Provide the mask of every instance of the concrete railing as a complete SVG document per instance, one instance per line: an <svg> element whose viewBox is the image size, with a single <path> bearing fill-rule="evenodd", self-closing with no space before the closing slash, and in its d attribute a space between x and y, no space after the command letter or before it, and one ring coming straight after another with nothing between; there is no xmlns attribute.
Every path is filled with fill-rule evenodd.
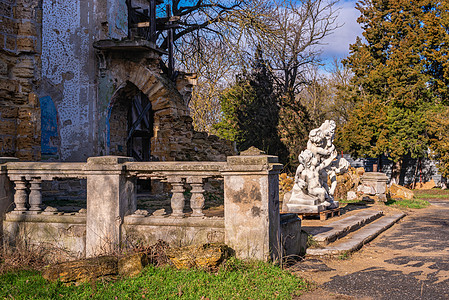
<svg viewBox="0 0 449 300"><path fill-rule="evenodd" d="M84 170L84 163L49 163L27 162L8 162L6 165L6 169L9 179L15 186L14 201L15 207L13 211L15 213L29 213L36 214L42 211L42 190L41 186L43 180L50 181L59 178L86 178L87 174Z"/></svg>
<svg viewBox="0 0 449 300"><path fill-rule="evenodd" d="M62 216L66 225L58 225L57 232L66 243L82 249L71 249L86 257L117 251L128 239L154 238L167 240L177 245L186 245L192 242L224 242L234 249L238 257L257 259L276 259L280 251L280 225L278 175L282 166L277 163L277 157L265 155L229 156L225 162L134 162L131 158L114 156L92 157L85 163L64 163L8 162L0 165L3 186L0 191L7 196L3 199L14 199L15 208L6 215L3 227L7 234L13 227L15 232L9 232L13 239L20 239L18 227L22 225L27 228L32 227L34 223L45 224L47 230L59 221L55 213L46 219L42 204L41 181L63 178L87 178L87 212L82 218L72 219ZM135 214L137 208L136 185L137 178L148 178L168 182L171 186L171 214L157 215L141 215ZM205 179L223 177L224 183L224 218L208 218L203 214ZM193 211L188 217L184 211L185 201L185 183L191 186L190 206ZM74 226L78 227L76 238L71 237ZM9 179L14 185L14 196L11 195ZM85 217L85 231L78 228ZM28 239L33 239L33 235L29 235Z"/></svg>
<svg viewBox="0 0 449 300"><path fill-rule="evenodd" d="M176 217L185 217L183 209L186 201L184 194L185 190L185 182L191 186L191 193L190 204L192 211L191 217L204 217L203 208L205 202L204 191L204 183L207 178L211 178L222 177L220 170L224 168L227 163L221 162L134 162L130 162L125 164L127 175L142 179L156 179L170 183L172 190L171 205L172 211L171 216Z"/></svg>

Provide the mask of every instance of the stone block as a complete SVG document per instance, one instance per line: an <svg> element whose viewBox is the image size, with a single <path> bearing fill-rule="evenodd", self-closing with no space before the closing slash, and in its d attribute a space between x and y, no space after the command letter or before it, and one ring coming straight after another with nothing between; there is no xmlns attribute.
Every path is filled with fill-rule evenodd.
<svg viewBox="0 0 449 300"><path fill-rule="evenodd" d="M5 38L5 49L11 51L15 52L17 49L17 38L14 36L6 35Z"/></svg>
<svg viewBox="0 0 449 300"><path fill-rule="evenodd" d="M36 145L36 142L33 137L23 136L19 136L16 138L16 142L17 148L21 150L22 151L29 151L32 147Z"/></svg>
<svg viewBox="0 0 449 300"><path fill-rule="evenodd" d="M35 52L36 50L36 44L34 39L26 37L27 38L18 38L17 41L17 51L22 52Z"/></svg>
<svg viewBox="0 0 449 300"><path fill-rule="evenodd" d="M10 3L5 2L1 1L3 2L0 2L0 16L11 17L12 17L12 7Z"/></svg>
<svg viewBox="0 0 449 300"><path fill-rule="evenodd" d="M4 120L0 120L0 134L3 135L9 135L13 136L16 135L17 131L17 127L16 122L15 120L8 120L2 119Z"/></svg>
<svg viewBox="0 0 449 300"><path fill-rule="evenodd" d="M290 257L293 259L304 253L307 246L306 243L302 243L301 238L301 221L296 214L286 213L288 214L281 214L280 222L281 234L281 242L283 250L283 257Z"/></svg>
<svg viewBox="0 0 449 300"><path fill-rule="evenodd" d="M122 156L101 156L97 157L89 157L87 161L88 164L105 165L114 165L121 164L134 161L133 158Z"/></svg>
<svg viewBox="0 0 449 300"><path fill-rule="evenodd" d="M389 189L390 197L394 199L400 198L401 199L406 199L410 200L413 199L414 195L413 191L402 186L396 184L392 184Z"/></svg>
<svg viewBox="0 0 449 300"><path fill-rule="evenodd" d="M34 154L32 150L26 150L20 149L19 142L18 144L17 142L17 147L19 150L16 151L15 154L16 157L20 159L19 160L24 161L28 161L37 160L35 159L34 158Z"/></svg>
<svg viewBox="0 0 449 300"><path fill-rule="evenodd" d="M287 203L285 204L286 210L284 210L289 212L308 213L318 213L322 211L326 210L326 206L323 204L314 205L300 204L291 203Z"/></svg>
<svg viewBox="0 0 449 300"><path fill-rule="evenodd" d="M434 180L432 178L431 180L425 183L417 183L415 187L415 189L419 189L426 190L432 189L436 187L436 184Z"/></svg>
<svg viewBox="0 0 449 300"><path fill-rule="evenodd" d="M357 200L358 196L357 198L357 195L355 191L348 191L347 194L347 200Z"/></svg>
<svg viewBox="0 0 449 300"><path fill-rule="evenodd" d="M369 195L374 195L376 194L376 190L370 185L366 184L362 184L357 187L357 191L364 194Z"/></svg>
<svg viewBox="0 0 449 300"><path fill-rule="evenodd" d="M18 35L24 36L28 36L37 37L38 33L37 34L36 24L32 22L24 22L18 24Z"/></svg>
<svg viewBox="0 0 449 300"><path fill-rule="evenodd" d="M13 9L13 14L14 18L19 19L30 19L28 20L34 19L35 15L34 11L36 11L33 8L21 6L15 6Z"/></svg>
<svg viewBox="0 0 449 300"><path fill-rule="evenodd" d="M0 90L2 90L8 92L14 93L18 91L18 82L14 80L0 80Z"/></svg>
<svg viewBox="0 0 449 300"><path fill-rule="evenodd" d="M32 119L32 117L34 110L33 108L28 108L28 107L26 108L19 108L18 115L19 120L27 122L30 122Z"/></svg>
<svg viewBox="0 0 449 300"><path fill-rule="evenodd" d="M40 111L40 104L38 96L34 93L29 93L28 96L29 105L30 105L35 108L34 111L35 113Z"/></svg>
<svg viewBox="0 0 449 300"><path fill-rule="evenodd" d="M6 62L2 59L1 61L0 59L0 76L4 76L8 75L8 66ZM0 43L3 47L3 36L0 35Z"/></svg>
<svg viewBox="0 0 449 300"><path fill-rule="evenodd" d="M34 68L34 63L30 66L26 65L28 62L24 64L22 64L20 63L15 65L11 70L11 72L14 77L23 78L33 78L35 77Z"/></svg>
<svg viewBox="0 0 449 300"><path fill-rule="evenodd" d="M149 260L146 254L144 253L137 253L129 255L128 255L118 260L118 274L122 276L131 277L138 275L143 269L143 268L149 264Z"/></svg>
<svg viewBox="0 0 449 300"><path fill-rule="evenodd" d="M0 136L0 151L2 152L2 156L3 155L11 156L14 155L15 149L15 138L11 137L4 136Z"/></svg>
<svg viewBox="0 0 449 300"><path fill-rule="evenodd" d="M1 16L0 17L0 32L11 35L16 35L17 33L17 22L14 20L13 19Z"/></svg>
<svg viewBox="0 0 449 300"><path fill-rule="evenodd" d="M13 198L14 192L14 187L12 183L9 179L7 175L0 168L0 216L1 220L4 220L5 214L12 209ZM0 164L16 161L19 159L12 157L0 157ZM3 226L0 226L0 240L3 236Z"/></svg>
<svg viewBox="0 0 449 300"><path fill-rule="evenodd" d="M377 172L366 172L362 177L361 175L361 180L363 184L373 187L375 194L385 194L386 192L386 184L388 180L388 178L385 173Z"/></svg>
<svg viewBox="0 0 449 300"><path fill-rule="evenodd" d="M231 255L231 251L227 245L221 244L204 244L199 246L195 245L185 247L175 248L170 248L166 250L166 255L177 269L189 269L195 267L207 269L212 269L218 267L220 263L221 263Z"/></svg>
<svg viewBox="0 0 449 300"><path fill-rule="evenodd" d="M24 120L19 120L18 124L17 125L17 136L20 137L34 137L37 128L34 126L38 125L32 122Z"/></svg>
<svg viewBox="0 0 449 300"><path fill-rule="evenodd" d="M121 243L121 229L124 216L128 214L132 214L136 209L136 203L135 178L125 178L123 163L134 160L128 157L108 156L101 157L92 157L88 158L85 169L88 173L87 178L87 213L86 256L88 257L115 252Z"/></svg>

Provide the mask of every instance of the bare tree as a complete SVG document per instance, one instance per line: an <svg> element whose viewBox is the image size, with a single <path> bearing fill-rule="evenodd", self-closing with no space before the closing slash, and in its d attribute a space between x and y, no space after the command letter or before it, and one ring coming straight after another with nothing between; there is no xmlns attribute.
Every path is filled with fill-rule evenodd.
<svg viewBox="0 0 449 300"><path fill-rule="evenodd" d="M192 43L180 44L178 54L179 67L185 70L192 70L197 74L198 80L198 84L193 88L192 98L189 104L195 130L211 132L212 126L220 121L221 117L221 110L219 101L219 97L222 92L233 80L232 75L236 66L234 54L229 48L226 43L205 39L199 35Z"/></svg>
<svg viewBox="0 0 449 300"><path fill-rule="evenodd" d="M351 112L354 108L355 101L354 96L349 93L351 93L348 88L353 74L350 69L343 65L342 61L335 58L331 67L328 71L330 72L330 76L327 81L328 85L331 89L330 96L330 101L331 105L327 114L328 118L332 119L336 121L338 127L339 127L348 121Z"/></svg>
<svg viewBox="0 0 449 300"><path fill-rule="evenodd" d="M308 77L311 66L319 63L320 46L324 38L339 26L336 22L338 14L336 7L338 0L313 0L291 1L278 2L272 14L276 29L273 35L268 38L260 37L259 42L275 75L275 82L279 91L282 96L280 100L280 121L278 129L282 140L289 150L291 162L296 164L296 155L305 147L308 136L308 131L313 126L308 112L297 95L313 81Z"/></svg>
<svg viewBox="0 0 449 300"><path fill-rule="evenodd" d="M338 15L338 11L335 7L338 0L303 0L278 3L273 13L273 18L276 25L275 35L268 38L261 37L259 42L270 63L271 66L276 75L277 84L283 94L292 100L295 94L300 92L304 85L309 82L306 71L310 66L319 62L320 46L324 38L333 32L338 26L336 19Z"/></svg>
<svg viewBox="0 0 449 300"><path fill-rule="evenodd" d="M336 22L337 12L334 8L338 0L307 0L275 3L267 0L240 0L230 1L216 0L212 1L196 0L189 2L173 0L172 5L173 14L180 17L179 28L175 29L174 38L176 50L177 68L189 72L198 73L198 85L194 90L191 106L195 127L200 130L210 130L212 124L220 119L218 96L224 87L233 81L234 74L244 68L257 47L261 47L265 56L275 75L275 85L283 96L280 106L289 111L290 116L285 119L288 123L292 118L299 124L307 123L304 110L296 96L311 80L303 71L319 61L319 46L324 37L331 33L337 26ZM167 37L162 34L159 38L162 49L167 47ZM298 129L292 128L286 131Z"/></svg>
<svg viewBox="0 0 449 300"><path fill-rule="evenodd" d="M310 119L310 125L315 128L320 126L323 121L327 119L330 113L333 100L333 88L329 79L325 75L321 73L317 66L312 66L306 71L308 75L304 75L308 82L296 96L296 101L299 100L309 113Z"/></svg>
<svg viewBox="0 0 449 300"><path fill-rule="evenodd" d="M188 15L184 15L179 23L183 29L176 33L175 54L178 69L188 72L196 73L198 77L198 85L194 88L190 104L191 114L194 120L194 126L198 130L211 132L213 124L221 120L221 113L219 101L219 96L224 89L234 82L234 76L250 61L246 58L251 55L248 40L255 36L271 35L271 4L265 0L253 0L246 2L242 1L228 10L223 10L224 6L218 3L216 7L208 6L195 13L192 9ZM221 17L211 20L209 16L214 15ZM223 11L215 11L219 6ZM208 26L204 26L207 22L204 20L209 20ZM193 26L195 22L201 26ZM184 30L188 27L192 30Z"/></svg>
<svg viewBox="0 0 449 300"><path fill-rule="evenodd" d="M352 72L342 64L340 60L334 59L331 65L326 70L327 72L320 71L317 66L312 66L307 72L307 76L309 83L296 95L309 113L311 120L311 124L314 128L318 126L326 119L331 119L337 122L338 127L347 121L350 113L354 107L354 103L348 93L347 87L352 76Z"/></svg>

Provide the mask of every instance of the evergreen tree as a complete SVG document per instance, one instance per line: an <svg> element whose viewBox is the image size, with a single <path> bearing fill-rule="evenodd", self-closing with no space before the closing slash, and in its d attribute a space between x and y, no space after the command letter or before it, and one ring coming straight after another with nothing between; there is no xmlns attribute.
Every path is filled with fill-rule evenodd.
<svg viewBox="0 0 449 300"><path fill-rule="evenodd" d="M245 70L241 74L237 76L236 83L225 91L220 97L220 101L223 114L223 120L214 126L217 133L221 137L236 141L238 150L242 151L254 146L270 154L279 156L284 163L288 152L282 143L278 134L279 112L279 103L277 94L273 86L273 78L270 71L262 57L262 51L258 49L253 65L253 69L249 75Z"/></svg>
<svg viewBox="0 0 449 300"><path fill-rule="evenodd" d="M428 116L436 104L446 104L449 83L447 54L448 46L448 19L447 4L428 0L416 1L396 0L363 0L356 5L361 14L357 22L363 24L365 44L359 39L350 48L351 52L345 63L352 71L354 75L347 94L357 104L349 120L342 129L338 141L345 151L360 156L368 156L375 157L385 153L395 162L394 177L398 181L403 157L409 154L414 159L425 155L430 142Z"/></svg>

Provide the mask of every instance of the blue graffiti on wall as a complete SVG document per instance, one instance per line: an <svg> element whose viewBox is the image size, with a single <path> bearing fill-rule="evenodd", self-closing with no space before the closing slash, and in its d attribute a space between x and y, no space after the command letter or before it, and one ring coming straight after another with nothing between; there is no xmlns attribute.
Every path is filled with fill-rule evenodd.
<svg viewBox="0 0 449 300"><path fill-rule="evenodd" d="M53 101L50 96L46 96L41 98L40 97L41 119L41 153L49 155L56 155L58 151L56 145L54 145L53 141L58 139L58 128L57 111Z"/></svg>

